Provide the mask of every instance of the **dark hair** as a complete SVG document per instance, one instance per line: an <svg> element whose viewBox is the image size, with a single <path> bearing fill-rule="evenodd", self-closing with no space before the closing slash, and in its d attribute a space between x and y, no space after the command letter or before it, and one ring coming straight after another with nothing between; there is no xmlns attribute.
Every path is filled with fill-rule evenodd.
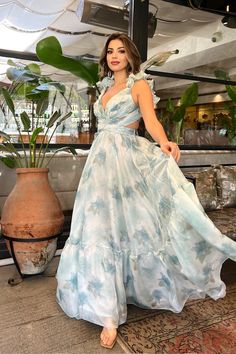
<svg viewBox="0 0 236 354"><path fill-rule="evenodd" d="M107 50L110 42L113 40L118 39L122 41L127 54L127 56L129 63L127 67L127 72L135 74L139 72L140 70L141 58L137 48L133 41L124 33L121 33L118 32L111 34L108 38L101 54L101 56L99 62L100 67L100 71L99 75L101 79L105 77L106 76L111 76L113 72L109 69L106 58L107 54Z"/></svg>

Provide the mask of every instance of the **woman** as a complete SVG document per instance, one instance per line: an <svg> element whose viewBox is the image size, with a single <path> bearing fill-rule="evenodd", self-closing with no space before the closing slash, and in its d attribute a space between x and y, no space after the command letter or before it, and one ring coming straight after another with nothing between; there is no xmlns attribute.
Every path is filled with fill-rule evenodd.
<svg viewBox="0 0 236 354"><path fill-rule="evenodd" d="M83 171L75 201L70 235L62 253L57 275L58 282L57 299L63 310L71 317L87 320L102 326L101 345L111 349L116 341L117 327L126 321L128 302L144 308L165 309L180 312L188 299L201 298L207 294L215 299L225 296L225 286L220 277L220 270L223 262L228 258L236 259L236 246L232 240L222 235L206 215L199 202L192 184L186 180L176 163L180 156L178 145L168 140L162 126L156 117L154 109L155 98L144 73L140 72L140 56L134 44L125 34L115 33L108 38L100 60L102 81L100 83L101 93L94 107L98 122L98 134L92 146ZM135 134L142 115L147 130L160 147Z"/></svg>

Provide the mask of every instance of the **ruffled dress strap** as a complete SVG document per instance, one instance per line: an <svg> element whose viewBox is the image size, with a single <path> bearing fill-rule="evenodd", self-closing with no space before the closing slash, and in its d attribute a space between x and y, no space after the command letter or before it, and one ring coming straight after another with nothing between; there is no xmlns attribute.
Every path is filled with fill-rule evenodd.
<svg viewBox="0 0 236 354"><path fill-rule="evenodd" d="M105 76L107 77L104 77L100 82L99 80L96 84L101 92L103 90L105 89L105 90L109 87L114 83L114 79L113 75L112 77Z"/></svg>
<svg viewBox="0 0 236 354"><path fill-rule="evenodd" d="M156 94L154 91L154 80L149 78L149 77L150 76L143 71L138 72L140 73L135 74L131 73L128 78L127 81L127 87L131 89L136 81L143 79L147 82L152 92L154 104L156 106L160 99Z"/></svg>

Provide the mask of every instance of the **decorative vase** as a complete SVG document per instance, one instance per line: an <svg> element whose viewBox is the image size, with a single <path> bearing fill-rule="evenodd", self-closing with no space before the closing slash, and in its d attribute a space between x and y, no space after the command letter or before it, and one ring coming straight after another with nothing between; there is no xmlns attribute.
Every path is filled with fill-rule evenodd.
<svg viewBox="0 0 236 354"><path fill-rule="evenodd" d="M59 201L51 187L48 180L48 168L16 168L17 178L15 186L9 195L2 210L2 218L1 223L3 236L6 240L8 248L13 258L17 268L21 276L28 275L39 274L44 271L56 252L57 240L57 236L61 231L64 221L64 216Z"/></svg>

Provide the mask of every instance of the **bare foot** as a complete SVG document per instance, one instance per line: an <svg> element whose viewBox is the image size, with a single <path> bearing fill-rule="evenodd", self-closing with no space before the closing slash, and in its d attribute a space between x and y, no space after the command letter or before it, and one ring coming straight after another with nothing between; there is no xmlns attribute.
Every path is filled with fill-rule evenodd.
<svg viewBox="0 0 236 354"><path fill-rule="evenodd" d="M100 336L101 340L101 345L102 345L106 347L113 347L114 344L117 336L117 329L115 328L108 328L104 327L102 331Z"/></svg>

